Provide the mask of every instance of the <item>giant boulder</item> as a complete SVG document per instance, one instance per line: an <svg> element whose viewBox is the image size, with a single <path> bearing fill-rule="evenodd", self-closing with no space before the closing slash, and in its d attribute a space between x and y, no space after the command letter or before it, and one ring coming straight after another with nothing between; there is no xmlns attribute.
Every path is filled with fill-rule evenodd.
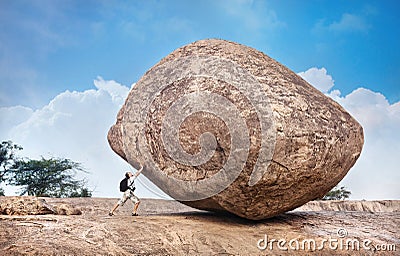
<svg viewBox="0 0 400 256"><path fill-rule="evenodd" d="M295 208L311 200L320 198L339 182L354 164L359 156L363 145L363 130L359 123L337 103L323 94L286 67L264 54L252 48L228 41L211 39L198 41L175 50L144 74L132 89L118 115L116 124L109 130L108 139L113 150L137 169L140 161L145 164L144 174L167 194L184 204L200 209L229 212L248 219L264 219Z"/></svg>

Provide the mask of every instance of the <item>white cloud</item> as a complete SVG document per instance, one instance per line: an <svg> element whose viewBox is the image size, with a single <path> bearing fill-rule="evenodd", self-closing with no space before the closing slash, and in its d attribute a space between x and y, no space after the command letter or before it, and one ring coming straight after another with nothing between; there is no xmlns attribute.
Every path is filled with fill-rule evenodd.
<svg viewBox="0 0 400 256"><path fill-rule="evenodd" d="M334 85L334 81L331 76L327 74L327 70L324 68L319 69L315 67L313 67L307 70L308 71L298 73L302 78L315 87L324 93L328 92Z"/></svg>
<svg viewBox="0 0 400 256"><path fill-rule="evenodd" d="M96 81L95 79L94 81L94 85L95 85L97 89L106 91L112 98L113 103L118 106L122 106L129 92L129 88L118 83L112 80L110 81L104 81L103 77L98 76ZM132 87L136 84L135 83L130 86Z"/></svg>
<svg viewBox="0 0 400 256"><path fill-rule="evenodd" d="M0 131L5 131L11 127L13 127L23 122L29 118L33 113L33 110L29 108L21 106L15 106L11 107L1 107L0 110L0 117L1 115L0 124Z"/></svg>
<svg viewBox="0 0 400 256"><path fill-rule="evenodd" d="M239 19L246 29L255 32L265 29L273 29L285 27L287 23L285 23L279 19L275 11L270 8L266 3L261 1L245 0L238 0L234 1L222 1L214 3L218 5L223 9L225 13L235 18Z"/></svg>
<svg viewBox="0 0 400 256"><path fill-rule="evenodd" d="M361 123L365 126L368 131L370 130L385 136L388 129L389 128L395 128L395 124L399 125L399 103L391 105L385 97L385 96L380 93L371 91L371 90L363 88L359 88L342 98L337 92L328 95L341 104L353 114L358 120ZM388 122L391 126L388 128Z"/></svg>
<svg viewBox="0 0 400 256"><path fill-rule="evenodd" d="M374 14L373 11L366 10L360 13L362 14L355 14L345 13L341 16L339 20L331 22L324 19L318 20L315 24L312 30L313 32L317 33L325 31L329 32L344 33L367 33L371 28L371 24L368 23L368 17Z"/></svg>
<svg viewBox="0 0 400 256"><path fill-rule="evenodd" d="M321 91L339 103L353 116L358 120L363 127L365 141L362 153L355 165L341 183L351 190L353 199L400 199L400 173L398 169L400 165L400 159L398 155L400 151L400 133L397 131L400 127L400 102L390 104L383 94L363 88L359 88L345 96L341 96L340 90L333 90L328 93L325 86ZM309 76L313 79L308 83L321 84L333 79L329 75L323 76L321 71L318 76ZM303 73L309 73L311 69ZM302 77L307 80L308 76Z"/></svg>
<svg viewBox="0 0 400 256"><path fill-rule="evenodd" d="M340 21L331 23L328 27L329 30L336 31L356 31L367 32L370 27L370 26L365 20L362 16L352 14L344 13L341 18Z"/></svg>
<svg viewBox="0 0 400 256"><path fill-rule="evenodd" d="M106 81L99 77L94 81L96 89L88 90L82 92L72 91L66 91L58 95L47 105L40 109L34 110L22 106L0 108L2 119L0 127L0 140L11 140L24 148L20 155L35 159L41 156L48 157L64 157L82 163L84 167L89 173L87 177L91 186L95 188L94 196L119 196L118 183L125 171L130 169L129 165L113 152L107 142L107 131L116 120L116 116L130 89L114 81ZM138 184L138 196L154 197L154 194L143 188L142 184ZM140 175L140 180L155 190L148 180Z"/></svg>
<svg viewBox="0 0 400 256"><path fill-rule="evenodd" d="M400 174L398 170L400 163L400 159L398 155L400 151L400 134L398 130L400 126L400 102L391 105L383 95L364 88L359 88L348 95L335 99L342 105L361 123L364 129L365 137L365 142L362 154L359 160L344 181L353 191L354 197L361 199L400 199Z"/></svg>

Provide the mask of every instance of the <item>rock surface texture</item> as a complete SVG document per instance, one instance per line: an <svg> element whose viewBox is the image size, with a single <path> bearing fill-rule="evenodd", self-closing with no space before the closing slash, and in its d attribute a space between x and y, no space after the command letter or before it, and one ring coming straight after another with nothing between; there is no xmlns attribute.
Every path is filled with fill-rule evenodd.
<svg viewBox="0 0 400 256"><path fill-rule="evenodd" d="M61 204L54 206L47 203L45 199L29 196L22 197L2 197L0 201L0 215L44 215L48 214L67 215L80 215L81 211L70 205L66 204Z"/></svg>
<svg viewBox="0 0 400 256"><path fill-rule="evenodd" d="M216 211L226 211L248 219L265 219L293 209L311 200L322 197L343 178L359 157L363 144L363 130L359 123L338 104L310 85L289 69L257 50L233 42L212 39L198 41L175 50L144 74L131 91L118 115L116 124L109 130L108 139L113 150L136 168L139 162L144 162L146 176L169 195L187 205L200 209Z"/></svg>
<svg viewBox="0 0 400 256"><path fill-rule="evenodd" d="M0 214L11 215L37 215L52 214L56 214L55 209L51 205L47 204L45 200L34 197L7 197L6 200L0 200Z"/></svg>
<svg viewBox="0 0 400 256"><path fill-rule="evenodd" d="M48 256L61 255L108 255L128 256L137 255L250 255L301 255L338 256L359 255L388 256L399 255L400 239L400 201L363 201L309 202L299 209L265 220L253 221L226 214L207 212L193 209L172 200L143 199L138 212L140 216L131 217L132 203L119 208L111 218L107 214L118 199L114 198L46 198L49 204L54 205L67 204L82 210L82 215L61 216L57 215L0 215L0 256L33 255ZM359 241L358 248L338 247L339 240L346 244L347 239ZM277 239L262 250L257 247L259 239L263 239L267 235L269 241ZM293 239L301 245L299 249L289 248L289 242ZM277 240L284 239L286 250L278 248ZM315 241L316 250L312 248L310 243L301 246L306 239ZM347 236L340 238L338 230L348 231ZM337 239L330 247L326 239ZM363 248L363 241L371 241L367 248ZM341 211L332 211L329 206L341 209ZM8 198L0 197L0 204ZM354 209L368 209L368 211L354 211ZM370 212L371 208L379 211ZM384 244L386 249L382 250Z"/></svg>

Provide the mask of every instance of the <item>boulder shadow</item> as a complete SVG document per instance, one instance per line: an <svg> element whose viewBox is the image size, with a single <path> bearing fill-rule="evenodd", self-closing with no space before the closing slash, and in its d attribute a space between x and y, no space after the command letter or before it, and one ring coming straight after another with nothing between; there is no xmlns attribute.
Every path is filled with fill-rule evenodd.
<svg viewBox="0 0 400 256"><path fill-rule="evenodd" d="M243 218L238 216L231 213L223 212L217 212L203 211L197 210L193 211L170 213L156 213L144 214L147 216L163 216L167 217L170 216L177 217L181 217L187 219L197 220L206 222L215 223L242 225L250 226L264 224L286 224L295 223L300 221L304 221L310 218L313 218L312 214L307 213L309 212L289 212L278 215L267 219L259 220L252 220Z"/></svg>

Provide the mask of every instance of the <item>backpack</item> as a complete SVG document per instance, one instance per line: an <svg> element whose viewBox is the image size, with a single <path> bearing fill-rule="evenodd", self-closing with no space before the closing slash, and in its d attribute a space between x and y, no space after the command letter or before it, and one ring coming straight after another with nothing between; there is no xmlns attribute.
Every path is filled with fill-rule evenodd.
<svg viewBox="0 0 400 256"><path fill-rule="evenodd" d="M123 192L124 192L128 190L128 178L125 177L124 179L120 181L120 191Z"/></svg>

